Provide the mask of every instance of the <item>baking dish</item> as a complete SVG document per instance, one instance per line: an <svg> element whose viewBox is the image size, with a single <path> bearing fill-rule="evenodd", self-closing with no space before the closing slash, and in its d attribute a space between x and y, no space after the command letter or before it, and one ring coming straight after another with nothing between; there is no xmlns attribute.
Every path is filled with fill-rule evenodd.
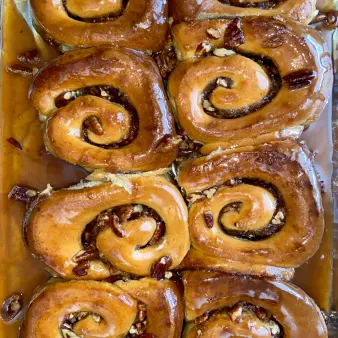
<svg viewBox="0 0 338 338"><path fill-rule="evenodd" d="M19 12L25 13L29 20L29 13L25 11L28 1L1 0L1 15L2 53L1 62L1 86L0 149L2 149L0 156L0 201L1 205L0 240L0 303L13 292L23 292L25 306L36 288L50 277L38 261L32 258L21 240L21 224L25 210L23 206L8 200L7 196L13 185L17 184L26 185L43 190L49 184L56 188L68 186L79 181L86 176L86 172L80 168L63 162L49 155L40 153L43 147L39 120L36 117L36 112L28 100L28 90L32 79L11 76L5 71L5 67L13 62L19 53L36 48L36 41L41 48L42 41L31 30ZM333 97L318 121L313 124L301 137L316 154L315 163L325 187L324 201L326 230L321 248L313 258L297 270L294 283L306 291L316 302L325 314L330 332L330 337L338 337L338 253L338 144L338 77L335 82ZM322 31L333 53L336 71L338 67L337 32ZM20 320L9 325L0 321L0 337L15 337ZM46 46L42 56L46 61L54 55L53 49ZM18 140L24 149L19 150L6 141L10 138Z"/></svg>

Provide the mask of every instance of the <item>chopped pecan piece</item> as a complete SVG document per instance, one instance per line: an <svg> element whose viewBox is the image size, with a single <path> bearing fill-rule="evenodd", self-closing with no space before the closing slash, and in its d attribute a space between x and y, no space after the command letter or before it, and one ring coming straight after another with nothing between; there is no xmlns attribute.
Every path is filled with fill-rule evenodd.
<svg viewBox="0 0 338 338"><path fill-rule="evenodd" d="M21 144L15 139L11 137L7 139L8 142L15 147L20 150L24 149L23 148Z"/></svg>
<svg viewBox="0 0 338 338"><path fill-rule="evenodd" d="M210 44L206 42L203 42L199 44L196 49L196 55L198 56L202 56L206 54L211 51L212 47L212 45L210 45Z"/></svg>
<svg viewBox="0 0 338 338"><path fill-rule="evenodd" d="M172 263L172 261L171 257L168 256L164 256L158 261L154 263L151 269L151 277L156 278L154 279L160 280L165 278L165 273Z"/></svg>
<svg viewBox="0 0 338 338"><path fill-rule="evenodd" d="M214 219L212 213L209 211L205 211L203 214L205 222L208 228L212 228L214 225Z"/></svg>
<svg viewBox="0 0 338 338"><path fill-rule="evenodd" d="M194 323L199 325L200 324L201 324L206 321L209 317L209 315L210 314L207 313L203 314L200 316L194 319Z"/></svg>
<svg viewBox="0 0 338 338"><path fill-rule="evenodd" d="M114 211L118 217L121 223L127 222L131 217L134 211L134 208L130 205L124 205L119 207Z"/></svg>
<svg viewBox="0 0 338 338"><path fill-rule="evenodd" d="M170 66L166 55L162 53L155 56L154 55L154 59L159 69L162 78L166 78L168 75L172 70Z"/></svg>
<svg viewBox="0 0 338 338"><path fill-rule="evenodd" d="M102 126L98 118L94 116L90 116L84 120L84 125L92 132L97 135L103 135L104 133L103 127Z"/></svg>
<svg viewBox="0 0 338 338"><path fill-rule="evenodd" d="M219 29L215 28L208 28L207 31L208 36L214 39L219 39L221 37L221 33Z"/></svg>
<svg viewBox="0 0 338 338"><path fill-rule="evenodd" d="M8 196L8 198L14 200L27 203L34 197L37 196L37 192L35 190L29 189L30 188L15 185L10 192Z"/></svg>
<svg viewBox="0 0 338 338"><path fill-rule="evenodd" d="M9 297L3 302L1 310L1 318L5 321L10 321L12 320L18 315L22 308L23 304L23 294L21 293L15 293Z"/></svg>

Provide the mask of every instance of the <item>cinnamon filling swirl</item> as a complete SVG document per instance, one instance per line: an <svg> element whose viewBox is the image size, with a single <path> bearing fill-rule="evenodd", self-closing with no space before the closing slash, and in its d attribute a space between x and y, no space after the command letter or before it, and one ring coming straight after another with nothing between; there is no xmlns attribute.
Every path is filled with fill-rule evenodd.
<svg viewBox="0 0 338 338"><path fill-rule="evenodd" d="M123 15L124 11L128 4L129 0L102 1L98 4L92 1L66 0L62 0L63 6L68 16L76 21L80 21L88 23L97 23L106 22L117 18Z"/></svg>
<svg viewBox="0 0 338 338"><path fill-rule="evenodd" d="M245 184L260 187L266 190L269 201L269 203L274 206L275 210L271 219L265 226L254 229L247 227L241 222L240 217L241 212L245 207L242 201L232 202L224 206L221 210L218 217L218 222L222 230L228 235L253 241L263 240L275 234L280 231L286 222L286 215L284 199L276 187L272 184L263 180L243 178L244 179L237 179L238 184Z"/></svg>
<svg viewBox="0 0 338 338"><path fill-rule="evenodd" d="M129 99L128 95L124 93L120 90L111 86L103 85L99 85L97 86L91 86L78 89L74 91L61 93L55 100L55 106L58 108L62 108L79 97L89 95L98 97L122 106L125 110L126 115L126 120L129 120L129 127L127 131L121 131L123 132L116 131L117 141L104 144L100 138L104 133L104 127L102 121L94 115L88 117L83 121L82 128L82 139L86 142L92 145L105 149L117 149L129 144L137 137L139 130L139 118L136 109ZM99 137L95 137L96 134Z"/></svg>
<svg viewBox="0 0 338 338"><path fill-rule="evenodd" d="M205 113L213 117L221 119L236 119L248 115L257 111L272 101L278 93L282 85L282 81L278 69L270 59L252 55L245 55L257 63L262 69L264 75L266 75L267 89L265 95L256 102L250 103L241 107L231 108L231 104L234 98L236 105L237 95L232 93L232 90L237 86L232 79L227 77L217 77L207 85L201 95L201 102ZM219 102L220 108L218 105Z"/></svg>
<svg viewBox="0 0 338 338"><path fill-rule="evenodd" d="M284 337L284 333L282 325L277 321L269 311L262 307L254 305L252 303L240 301L234 305L207 312L193 320L193 329L188 330L189 334L194 332L195 330L198 337L208 337L217 332L221 335L224 334L232 334L235 332L239 334L250 332L255 338L257 334L259 337L274 338L280 338Z"/></svg>
<svg viewBox="0 0 338 338"><path fill-rule="evenodd" d="M91 222L87 225L82 235L82 244L85 249L94 246L98 234L104 229L111 228L118 237L123 238L128 230L128 222L137 221L146 221L155 222L154 231L150 239L143 245L139 245L136 249L141 249L159 243L163 238L165 234L165 223L157 212L153 209L147 206L139 204L126 204L105 211L101 213Z"/></svg>
<svg viewBox="0 0 338 338"><path fill-rule="evenodd" d="M232 6L244 8L254 8L267 10L272 9L284 1L276 0L260 1L254 0L250 1L232 0L218 0L221 4Z"/></svg>

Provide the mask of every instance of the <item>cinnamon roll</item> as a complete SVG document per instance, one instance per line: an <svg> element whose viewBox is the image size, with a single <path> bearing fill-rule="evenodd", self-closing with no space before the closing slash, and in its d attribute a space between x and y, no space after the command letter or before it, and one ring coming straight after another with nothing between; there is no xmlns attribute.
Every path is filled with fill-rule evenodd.
<svg viewBox="0 0 338 338"><path fill-rule="evenodd" d="M30 93L31 101L40 114L40 118L44 121L44 140L48 151L68 162L81 165L89 170L96 168L107 168L111 171L146 171L166 167L176 158L177 148L173 118L164 91L160 74L152 59L140 52L117 47L113 48L100 47L66 53L55 60L40 71L34 79Z"/></svg>
<svg viewBox="0 0 338 338"><path fill-rule="evenodd" d="M119 282L114 284L94 281L80 281L58 282L47 286L32 300L27 310L23 324L20 331L20 338L57 337L107 337L111 338L118 337L180 338L183 321L183 307L180 292L175 283L170 281L158 281L148 278L135 281Z"/></svg>
<svg viewBox="0 0 338 338"><path fill-rule="evenodd" d="M181 265L182 268L202 268L289 279L293 276L293 269L302 264L316 252L321 242L324 225L320 188L309 152L305 145L287 141L255 146L250 146L229 150L218 150L206 156L183 163L179 169L178 182L185 192L190 203L189 218L189 225L192 247Z"/></svg>
<svg viewBox="0 0 338 338"><path fill-rule="evenodd" d="M133 175L129 176L107 174L110 182L91 181L63 190L53 191L32 203L24 221L24 236L34 256L40 258L53 273L66 279L89 279L102 280L108 278L112 279L132 275L144 276L150 275L158 279L163 278L166 271L173 269L181 263L190 246L186 205L177 188L162 176Z"/></svg>
<svg viewBox="0 0 338 338"><path fill-rule="evenodd" d="M183 338L202 337L264 337L268 338L286 337L309 338L321 338L328 337L326 326L322 315L314 301L299 288L287 282L250 278L216 272L206 272L202 271L194 272L188 271L183 273L185 304L185 315L188 322L185 328Z"/></svg>
<svg viewBox="0 0 338 338"><path fill-rule="evenodd" d="M245 17L250 16L280 16L302 22L303 23L308 24L315 15L316 11L316 1L312 0L234 0L206 0L202 1L196 0L171 0L171 9L173 17L176 21L193 20L201 20L213 18Z"/></svg>
<svg viewBox="0 0 338 338"><path fill-rule="evenodd" d="M88 47L102 45L116 45L146 51L155 52L159 51L164 47L168 29L168 6L167 1L159 0L105 0L101 1L93 0L46 0L42 1L38 0L31 0L30 2L33 14L33 21L37 30L48 40L58 44L63 51L76 48Z"/></svg>
<svg viewBox="0 0 338 338"><path fill-rule="evenodd" d="M191 139L206 143L227 141L234 142L245 139L254 139L260 135L298 126L306 126L317 119L325 106L331 94L333 77L331 57L326 45L322 38L315 30L288 20L264 17L251 17L243 19L195 21L176 25L171 29L178 59L182 61L171 73L168 84L169 95L180 125Z"/></svg>

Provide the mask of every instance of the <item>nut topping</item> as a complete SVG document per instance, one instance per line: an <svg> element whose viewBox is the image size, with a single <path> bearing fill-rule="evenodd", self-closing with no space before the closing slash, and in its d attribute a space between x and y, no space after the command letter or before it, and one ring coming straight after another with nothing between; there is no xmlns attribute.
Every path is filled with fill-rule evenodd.
<svg viewBox="0 0 338 338"><path fill-rule="evenodd" d="M84 126L88 128L90 131L99 136L104 134L104 131L100 122L98 118L94 116L90 116L84 120Z"/></svg>
<svg viewBox="0 0 338 338"><path fill-rule="evenodd" d="M172 261L171 257L168 256L164 256L158 261L154 263L151 269L151 277L156 278L154 279L160 280L165 278L165 273L172 263Z"/></svg>
<svg viewBox="0 0 338 338"><path fill-rule="evenodd" d="M62 328L64 329L61 329L61 332L64 338L81 338L77 335L72 331L66 328Z"/></svg>
<svg viewBox="0 0 338 338"><path fill-rule="evenodd" d="M10 321L12 320L18 315L22 308L23 304L23 294L21 293L15 293L9 297L3 302L1 310L1 318L5 321Z"/></svg>
<svg viewBox="0 0 338 338"><path fill-rule="evenodd" d="M219 39L221 36L220 30L215 28L208 28L207 31L208 36L214 39Z"/></svg>
<svg viewBox="0 0 338 338"><path fill-rule="evenodd" d="M89 247L83 250L82 250L72 258L74 262L79 263L86 261L94 260L98 258L99 258L99 253L95 247Z"/></svg>
<svg viewBox="0 0 338 338"><path fill-rule="evenodd" d="M212 45L210 45L210 44L206 42L203 42L199 44L196 49L196 55L198 56L202 56L207 53L211 51L212 47Z"/></svg>
<svg viewBox="0 0 338 338"><path fill-rule="evenodd" d="M209 316L209 314L207 313L204 314L194 319L194 323L198 325L203 323L204 322L208 320Z"/></svg>
<svg viewBox="0 0 338 338"><path fill-rule="evenodd" d="M13 187L8 196L8 198L14 200L27 203L30 202L33 197L37 196L37 192L34 190L30 189L26 187L18 186L17 185Z"/></svg>
<svg viewBox="0 0 338 338"><path fill-rule="evenodd" d="M225 43L224 44L225 48L229 49L233 49L243 44L245 41L244 33L242 29L242 22L240 18L236 17L228 26L225 31L224 38Z"/></svg>
<svg viewBox="0 0 338 338"><path fill-rule="evenodd" d="M241 321L243 312L243 308L241 304L237 304L231 311L230 313L231 319L234 323L237 323Z"/></svg>
<svg viewBox="0 0 338 338"><path fill-rule="evenodd" d="M291 90L295 90L309 86L312 83L312 79L315 78L315 73L313 70L309 69L305 69L303 70L297 71L293 73L291 73L283 77L283 79Z"/></svg>
<svg viewBox="0 0 338 338"><path fill-rule="evenodd" d="M33 75L33 70L30 68L26 66L18 64L12 64L14 65L9 65L6 67L6 71L9 73L16 75L19 75L23 76L28 77Z"/></svg>
<svg viewBox="0 0 338 338"><path fill-rule="evenodd" d="M209 211L205 211L203 214L205 222L208 228L212 228L214 225L214 221L213 214Z"/></svg>
<svg viewBox="0 0 338 338"><path fill-rule="evenodd" d="M89 273L88 272L90 265L88 261L83 261L73 268L73 273L79 276L85 276Z"/></svg>
<svg viewBox="0 0 338 338"><path fill-rule="evenodd" d="M231 50L224 48L216 48L218 49L214 49L213 52L214 55L219 57L223 57L233 55L236 53L232 50Z"/></svg>
<svg viewBox="0 0 338 338"><path fill-rule="evenodd" d="M32 50L31 50L18 55L17 58L18 60L24 64L31 65L37 65L40 61L39 51L36 49Z"/></svg>
<svg viewBox="0 0 338 338"><path fill-rule="evenodd" d="M282 211L278 211L274 217L271 222L273 224L278 225L282 223L285 217L283 212Z"/></svg>
<svg viewBox="0 0 338 338"><path fill-rule="evenodd" d="M24 149L23 148L21 144L15 139L11 137L7 139L8 142L15 147L20 150Z"/></svg>
<svg viewBox="0 0 338 338"><path fill-rule="evenodd" d="M216 110L208 100L203 100L203 107L208 111L214 111Z"/></svg>
<svg viewBox="0 0 338 338"><path fill-rule="evenodd" d="M230 80L229 82L230 79L226 80L228 79L222 78L218 78L216 82L217 85L220 86L224 87L225 88L231 88L232 84Z"/></svg>

